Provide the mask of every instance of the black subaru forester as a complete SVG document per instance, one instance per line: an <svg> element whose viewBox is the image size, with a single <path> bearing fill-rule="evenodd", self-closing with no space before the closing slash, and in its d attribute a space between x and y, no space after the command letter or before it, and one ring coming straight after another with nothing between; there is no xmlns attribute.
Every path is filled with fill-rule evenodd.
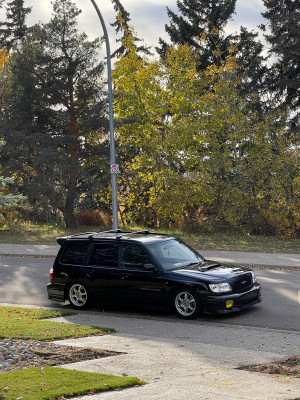
<svg viewBox="0 0 300 400"><path fill-rule="evenodd" d="M164 234L152 233L148 231L123 231L118 229L104 232L89 232L67 237L61 237L56 240L61 246L53 266L50 271L50 282L47 287L49 299L62 302L68 300L74 308L83 309L94 303L151 306L163 307L176 312L178 316L188 319L195 318L202 312L215 313L227 313L241 310L252 306L262 301L260 286L251 270L246 268L221 265L215 262L206 260L197 252L180 240Z"/></svg>

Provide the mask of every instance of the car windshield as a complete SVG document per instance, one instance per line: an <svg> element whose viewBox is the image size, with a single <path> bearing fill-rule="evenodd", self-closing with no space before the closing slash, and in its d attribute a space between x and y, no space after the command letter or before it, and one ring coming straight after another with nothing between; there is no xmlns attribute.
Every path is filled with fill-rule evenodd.
<svg viewBox="0 0 300 400"><path fill-rule="evenodd" d="M147 247L154 257L157 258L165 270L169 270L179 268L187 267L198 264L204 262L204 260L200 255L185 244L175 239L169 239L171 240L149 244L148 243Z"/></svg>

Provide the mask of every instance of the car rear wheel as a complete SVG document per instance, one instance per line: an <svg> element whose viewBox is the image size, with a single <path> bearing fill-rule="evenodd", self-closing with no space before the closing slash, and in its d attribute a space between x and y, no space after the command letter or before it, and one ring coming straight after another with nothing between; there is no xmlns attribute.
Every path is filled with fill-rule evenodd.
<svg viewBox="0 0 300 400"><path fill-rule="evenodd" d="M71 306L77 309L81 309L85 308L89 305L89 301L90 301L88 292L86 288L83 284L79 283L75 283L70 286L68 290L68 298L70 302Z"/></svg>
<svg viewBox="0 0 300 400"><path fill-rule="evenodd" d="M188 289L179 290L174 294L173 301L175 311L179 317L187 319L191 319L196 318L200 314L201 306L198 294L192 290Z"/></svg>

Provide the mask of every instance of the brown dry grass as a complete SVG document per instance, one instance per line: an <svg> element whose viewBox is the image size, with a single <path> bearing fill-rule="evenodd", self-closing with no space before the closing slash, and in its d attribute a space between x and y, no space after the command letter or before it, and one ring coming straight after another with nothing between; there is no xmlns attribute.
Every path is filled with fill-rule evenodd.
<svg viewBox="0 0 300 400"><path fill-rule="evenodd" d="M258 365L253 365L240 367L239 369L248 370L248 371L257 372L270 374L281 375L300 378L300 356L293 356L295 357L290 357L282 360Z"/></svg>

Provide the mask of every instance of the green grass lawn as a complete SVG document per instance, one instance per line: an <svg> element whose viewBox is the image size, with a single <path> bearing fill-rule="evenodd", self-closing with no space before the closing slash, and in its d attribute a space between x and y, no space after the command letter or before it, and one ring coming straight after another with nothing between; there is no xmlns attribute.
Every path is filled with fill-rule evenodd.
<svg viewBox="0 0 300 400"><path fill-rule="evenodd" d="M103 374L91 373L52 367L31 367L33 368L22 369L5 372L0 372L0 400L14 400L18 399L27 400L37 400L46 399L50 400L68 398L86 394L129 387L142 384L144 383L137 378L133 377L121 377ZM55 322L48 320L50 318L70 315L71 313L63 313L59 311L50 311L46 310L12 307L0 307L0 338L30 339L51 341L55 339L61 339L71 337L78 337L90 335L101 335L113 332L115 331L111 329Z"/></svg>
<svg viewBox="0 0 300 400"><path fill-rule="evenodd" d="M251 235L236 231L212 232L211 233L198 230L197 232L186 232L179 230L175 230L171 231L160 229L159 232L167 233L179 237L196 249L209 250L227 250L244 251L265 252L300 253L300 239L287 239L260 235L258 236ZM0 229L0 243L33 244L56 244L56 237L87 231L99 231L105 229L100 227L91 227L81 226L75 231L66 230L58 226L54 226L49 224L40 225L28 224L20 224L8 227L4 227ZM130 229L144 229L140 227L133 227Z"/></svg>
<svg viewBox="0 0 300 400"><path fill-rule="evenodd" d="M81 395L96 393L111 390L117 390L121 388L127 388L144 383L137 378L133 377L121 377L109 375L57 368L49 367L40 368L30 368L22 370L0 373L0 399L7 400L14 400L18 399L27 400L48 400L69 398Z"/></svg>
<svg viewBox="0 0 300 400"><path fill-rule="evenodd" d="M114 330L96 327L55 322L48 320L44 321L43 319L46 319L63 316L70 315L70 313L65 313L58 311L52 311L37 309L29 309L14 307L0 307L0 338L7 338L30 339L50 341L73 337L79 337L97 335L102 335L114 332Z"/></svg>

